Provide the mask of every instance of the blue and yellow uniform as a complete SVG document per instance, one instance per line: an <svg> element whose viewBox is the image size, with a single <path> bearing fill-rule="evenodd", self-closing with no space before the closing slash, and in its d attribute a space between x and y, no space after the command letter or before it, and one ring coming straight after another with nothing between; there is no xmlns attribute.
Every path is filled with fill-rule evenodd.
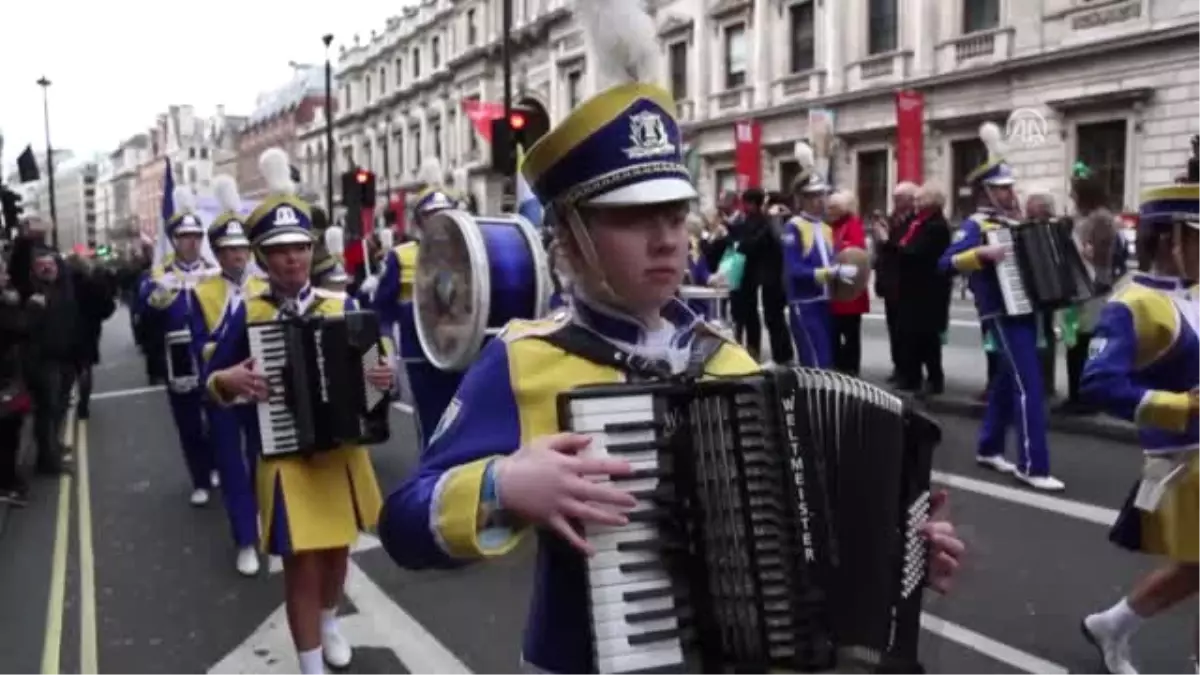
<svg viewBox="0 0 1200 675"><path fill-rule="evenodd" d="M192 315L196 311L192 290L203 280L217 273L216 267L201 259L191 263L175 258L169 264L154 271L149 282L143 286L145 312L155 316L151 324L162 329L162 334L146 336L151 340L163 341L167 333L192 330ZM202 388L198 382L179 381L167 383L167 396L194 491L211 489L214 464L202 411ZM172 239L183 234L205 234L199 218L186 207L187 199L176 198L176 206L181 209L169 219L166 225L165 235ZM201 365L196 361L195 366L198 375ZM193 340L193 354L198 347Z"/></svg>
<svg viewBox="0 0 1200 675"><path fill-rule="evenodd" d="M1039 329L1038 314L1008 316L1005 311L996 268L978 255L978 248L987 244L986 232L1008 226L1008 221L996 211L985 207L978 210L962 222L939 262L942 271L966 275L980 320L986 334L996 345L999 368L989 383L987 402L977 449L977 458L982 462L994 462L1011 472L1012 466L1003 459L1009 426L1015 427L1018 452L1016 468L1019 477L1056 483L1050 473L1045 404L1040 360L1038 351ZM999 154L997 146L989 145L989 160L974 170L967 182L985 190L989 187L1010 188L1015 182L1010 167ZM986 144L990 142L985 133L991 128L985 124L981 132Z"/></svg>
<svg viewBox="0 0 1200 675"><path fill-rule="evenodd" d="M484 347L477 362L471 366L416 472L387 498L379 526L380 539L393 559L406 568L451 567L504 554L516 547L525 531L485 527L478 515L492 460L511 453L536 438L558 432L556 402L558 394L589 384L624 382L625 372L589 361L541 339L573 321L632 351L647 343L645 327L631 319L621 319L608 310L600 312L575 297L573 314L564 312L556 319L515 321ZM528 616L523 655L528 662L545 671L565 673L591 672L587 578L584 557L553 533L539 530L534 595ZM685 357L697 332L710 330L680 301L673 301L663 312L672 324L674 353ZM704 368L708 376L754 373L759 367L743 349L727 341Z"/></svg>
<svg viewBox="0 0 1200 675"><path fill-rule="evenodd" d="M1200 528L1200 478L1196 461L1200 432L1193 402L1200 382L1200 288L1179 278L1137 273L1105 305L1095 329L1081 382L1081 395L1111 414L1137 424L1140 444L1146 456L1145 471L1111 533L1112 541L1126 548L1165 556L1181 562L1198 563L1197 533ZM1200 206L1200 185L1184 185L1150 189L1143 194L1139 227L1160 228L1169 227L1174 217L1188 218L1192 228ZM1158 500L1150 497L1158 485L1162 492Z"/></svg>
<svg viewBox="0 0 1200 675"><path fill-rule="evenodd" d="M835 268L832 261L833 242L831 228L819 218L802 212L785 223L781 237L784 254L785 289L789 306L789 319L799 365L807 367L828 368L832 367L832 325L828 284Z"/></svg>

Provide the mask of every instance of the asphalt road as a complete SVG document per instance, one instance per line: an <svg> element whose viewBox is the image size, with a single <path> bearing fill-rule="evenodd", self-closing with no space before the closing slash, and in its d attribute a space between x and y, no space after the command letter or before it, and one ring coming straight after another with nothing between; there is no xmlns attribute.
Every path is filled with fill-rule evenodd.
<svg viewBox="0 0 1200 675"><path fill-rule="evenodd" d="M39 672L56 658L61 672L295 672L282 616L282 578L266 570L255 580L237 575L227 525L218 502L199 510L188 505L188 485L163 391L147 389L121 313L107 325L91 420L79 424L74 444L80 465L79 479L37 481L32 505L11 515L0 545L0 672ZM1100 665L1077 629L1081 615L1112 602L1154 561L1118 551L1107 542L1105 522L1120 504L1140 464L1136 449L1090 438L1053 435L1055 472L1069 484L1064 500L1032 495L1011 481L980 470L972 463L975 421L943 417L944 441L936 456L937 479L950 487L953 518L971 549L954 593L928 599L922 654L930 672L1095 672ZM532 548L527 546L501 561L455 571L414 573L398 569L368 538L354 555L344 626L360 646L352 672L514 672L531 579ZM1143 672L1185 672L1192 649L1193 619L1181 608L1146 625L1136 641L1136 659ZM389 490L411 469L415 456L409 414L396 409L393 418L394 439L372 451L381 485ZM878 341L869 341L870 353L884 349ZM61 488L69 499L60 510Z"/></svg>

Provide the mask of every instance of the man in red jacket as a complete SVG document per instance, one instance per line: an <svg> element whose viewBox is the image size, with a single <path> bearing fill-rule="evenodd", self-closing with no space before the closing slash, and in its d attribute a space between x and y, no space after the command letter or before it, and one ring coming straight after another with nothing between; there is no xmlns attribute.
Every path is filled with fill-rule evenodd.
<svg viewBox="0 0 1200 675"><path fill-rule="evenodd" d="M833 365L836 370L855 376L859 374L861 362L861 330L862 316L869 311L870 303L868 291L864 288L858 295L848 300L831 300ZM830 196L827 203L827 221L831 227L835 255L848 248L866 249L866 237L864 225L857 212L854 196L847 191L839 191Z"/></svg>

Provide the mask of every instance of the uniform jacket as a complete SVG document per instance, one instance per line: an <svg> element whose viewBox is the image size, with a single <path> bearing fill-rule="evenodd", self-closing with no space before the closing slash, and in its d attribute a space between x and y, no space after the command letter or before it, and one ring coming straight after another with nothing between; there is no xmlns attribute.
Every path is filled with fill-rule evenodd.
<svg viewBox="0 0 1200 675"><path fill-rule="evenodd" d="M490 462L533 440L559 431L556 404L558 394L587 384L624 382L624 372L591 362L538 338L560 329L568 320L579 323L619 345L644 345L646 336L638 322L600 310L576 298L572 310L554 319L510 322L498 339L490 341L465 376L457 394L432 437L431 444L416 471L386 499L380 522L380 537L387 551L401 566L412 569L451 567L511 552L527 531L496 528L483 529L477 518L485 471ZM534 666L550 672L589 672L592 658L589 643L588 588L584 558L556 535L537 530L538 551L533 596L527 620L523 657ZM682 302L672 301L663 313L676 326L667 353L687 355L687 346L701 324ZM758 366L739 346L725 342L708 363L707 374L743 374L757 371Z"/></svg>
<svg viewBox="0 0 1200 675"><path fill-rule="evenodd" d="M194 290L189 291L193 294L192 304L199 310L190 313L190 325L193 337L193 347L200 363L208 362L215 350L221 334L226 328L229 321L245 303L247 298L263 293L268 289L265 280L247 270L239 282L222 273L211 276L199 282ZM226 363L218 367L227 367L234 364Z"/></svg>
<svg viewBox="0 0 1200 675"><path fill-rule="evenodd" d="M386 254L383 270L373 296L373 306L383 325L393 325L405 316L411 317L413 297L419 251L419 242L415 240L401 243ZM402 331L400 351L407 358L413 355L423 354L423 349L419 343L415 330Z"/></svg>
<svg viewBox="0 0 1200 675"><path fill-rule="evenodd" d="M1102 311L1089 347L1089 356L1081 380L1081 394L1113 415L1137 423L1142 448L1151 453L1164 453L1197 449L1199 429L1196 418L1188 413L1188 392L1200 387L1200 345L1197 327L1200 311L1197 286L1186 287L1179 279L1137 273L1127 285L1117 291Z"/></svg>
<svg viewBox="0 0 1200 675"><path fill-rule="evenodd" d="M965 219L955 233L949 246L940 258L939 267L946 272L966 274L979 317L983 319L1005 315L1004 304L995 267L978 256L976 249L987 244L985 233L1004 227L1002 217L989 210L981 210Z"/></svg>
<svg viewBox="0 0 1200 675"><path fill-rule="evenodd" d="M832 231L828 225L807 214L800 214L785 223L782 236L786 293L790 303L808 303L829 300L827 278L833 256L833 242Z"/></svg>

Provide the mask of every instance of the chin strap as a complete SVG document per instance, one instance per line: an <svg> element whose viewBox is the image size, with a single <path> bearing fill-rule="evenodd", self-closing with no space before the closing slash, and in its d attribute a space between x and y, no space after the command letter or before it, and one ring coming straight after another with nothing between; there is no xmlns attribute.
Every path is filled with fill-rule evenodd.
<svg viewBox="0 0 1200 675"><path fill-rule="evenodd" d="M601 266L593 243L577 207L573 206L563 206L560 212L567 224L570 233L580 253L585 270L572 270L572 275L577 276L582 271L596 281L585 285L593 288L586 288L587 295L598 302L620 306L619 297L611 287ZM576 277L572 285L576 287L584 287Z"/></svg>

